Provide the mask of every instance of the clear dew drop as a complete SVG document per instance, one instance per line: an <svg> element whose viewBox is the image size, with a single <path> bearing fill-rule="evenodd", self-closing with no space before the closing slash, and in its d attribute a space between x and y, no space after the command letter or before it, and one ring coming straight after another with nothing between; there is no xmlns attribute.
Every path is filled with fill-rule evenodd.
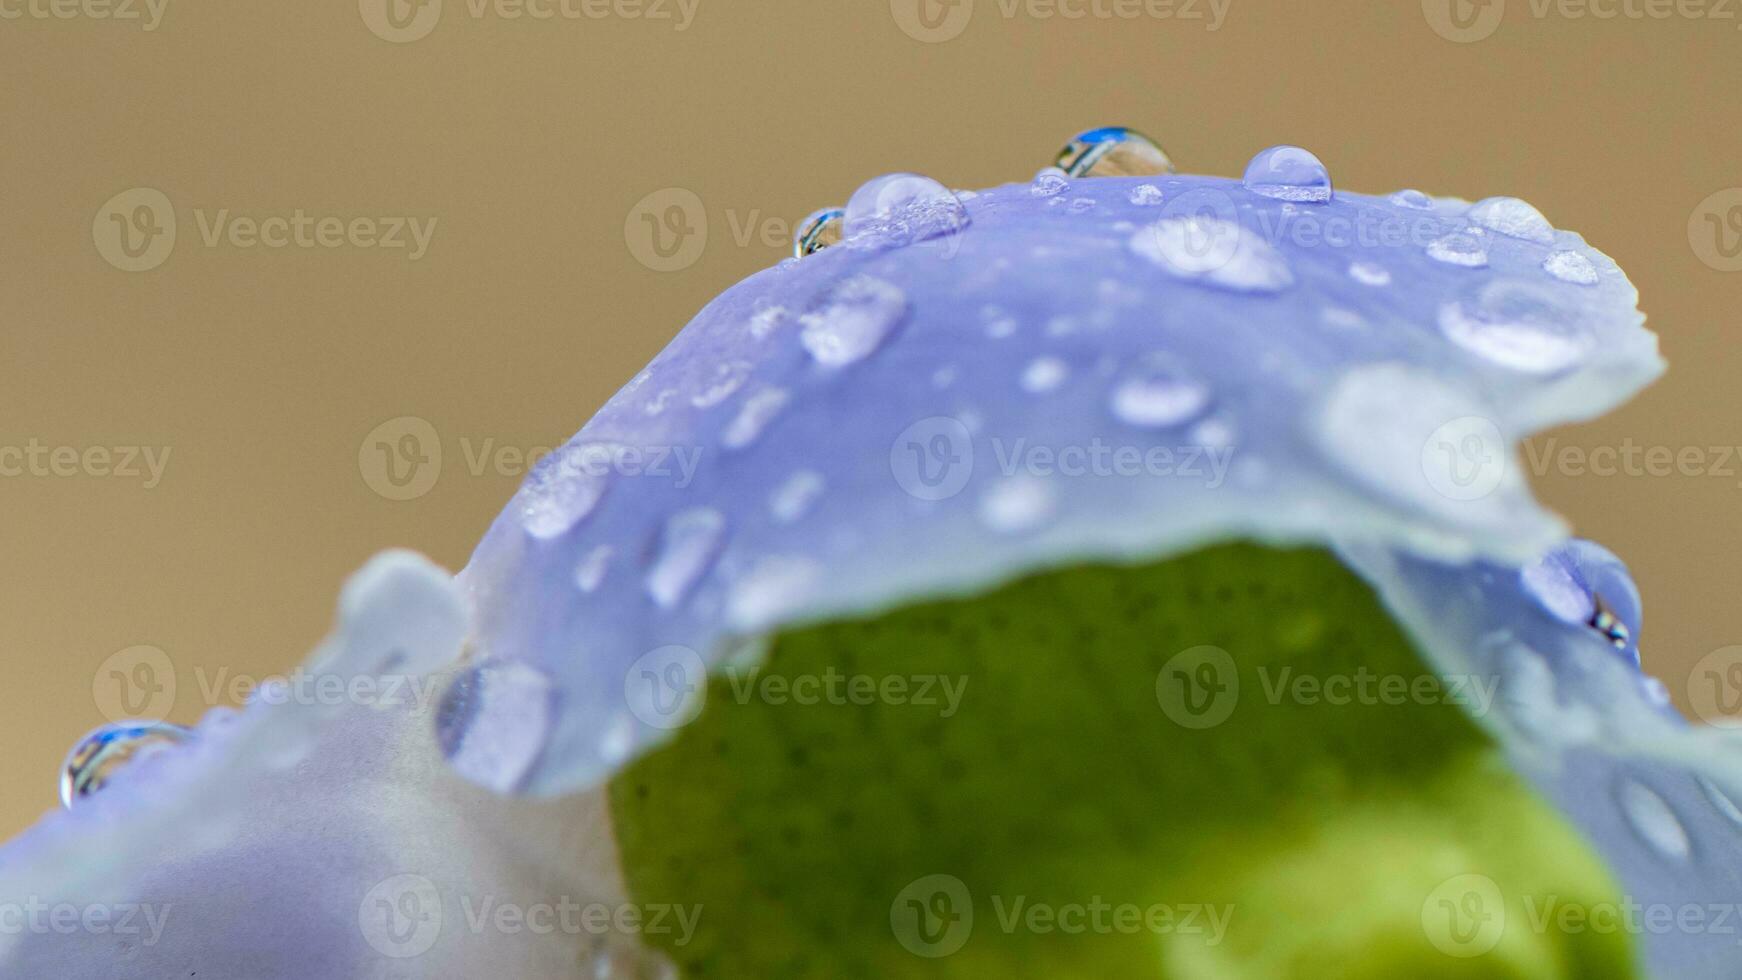
<svg viewBox="0 0 1742 980"><path fill-rule="evenodd" d="M1030 362L1023 371L1021 385L1025 391L1036 394L1050 392L1062 385L1069 375L1069 367L1062 359L1049 356L1043 356Z"/></svg>
<svg viewBox="0 0 1742 980"><path fill-rule="evenodd" d="M459 675L446 691L438 708L435 726L438 744L453 768L470 781L502 794L512 794L522 786L544 749L553 724L553 684L545 674L526 663L479 663Z"/></svg>
<svg viewBox="0 0 1742 980"><path fill-rule="evenodd" d="M1481 268L1487 266L1489 258L1485 243L1476 236L1461 232L1455 232L1436 239L1426 246L1426 252L1430 258L1443 263L1469 268Z"/></svg>
<svg viewBox="0 0 1742 980"><path fill-rule="evenodd" d="M795 257L802 258L828 247L838 244L844 237L846 210L840 207L830 207L817 210L805 218L795 233L793 247Z"/></svg>
<svg viewBox="0 0 1742 980"><path fill-rule="evenodd" d="M1157 355L1117 383L1111 393L1109 407L1115 418L1129 425L1145 428L1166 428L1189 423L1203 414L1211 402L1211 388L1165 358Z"/></svg>
<svg viewBox="0 0 1742 980"><path fill-rule="evenodd" d="M1564 250L1551 253L1544 261L1543 268L1551 276L1562 281L1580 285L1595 285L1600 279L1594 264L1583 255L1575 251Z"/></svg>
<svg viewBox="0 0 1742 980"><path fill-rule="evenodd" d="M901 245L928 240L959 231L969 224L967 212L960 201L947 187L928 177L911 173L895 173L875 178L861 186L850 198L844 213L844 235L851 239L869 239L881 245Z"/></svg>
<svg viewBox="0 0 1742 980"><path fill-rule="evenodd" d="M1523 568L1520 573L1521 580L1527 592L1546 610L1565 623L1583 623L1589 621L1596 612L1593 597L1575 578L1557 553L1551 553L1540 558Z"/></svg>
<svg viewBox="0 0 1742 980"><path fill-rule="evenodd" d="M745 361L730 361L716 365L706 383L691 397L691 404L697 408L709 408L725 400L742 388L752 372L752 365Z"/></svg>
<svg viewBox="0 0 1742 980"><path fill-rule="evenodd" d="M806 469L794 473L775 490L769 499L769 512L774 521L781 524L795 523L807 515L826 488L825 478L819 472Z"/></svg>
<svg viewBox="0 0 1742 980"><path fill-rule="evenodd" d="M1033 179L1030 186L1031 195L1038 198L1052 198L1064 193L1070 186L1069 178L1063 171L1050 166L1038 172Z"/></svg>
<svg viewBox="0 0 1742 980"><path fill-rule="evenodd" d="M845 280L835 287L820 308L801 317L801 343L817 363L830 368L839 368L860 361L880 348L895 332L907 315L909 306L906 294L898 287L884 280L862 275Z"/></svg>
<svg viewBox="0 0 1742 980"><path fill-rule="evenodd" d="M1684 861L1690 855L1690 842L1686 831L1670 806L1659 794L1636 781L1629 779L1622 781L1617 798L1628 822L1639 838L1661 856Z"/></svg>
<svg viewBox="0 0 1742 980"><path fill-rule="evenodd" d="M1023 475L1003 478L992 484L981 497L978 510L979 518L986 527L999 533L1013 534L1031 531L1045 524L1056 512L1058 505L1058 494L1051 482L1032 475Z"/></svg>
<svg viewBox="0 0 1742 980"><path fill-rule="evenodd" d="M1174 173L1175 169L1168 155L1154 140L1131 128L1114 126L1093 129L1077 135L1059 152L1055 165L1069 176L1081 178L1150 176Z"/></svg>
<svg viewBox="0 0 1742 980"><path fill-rule="evenodd" d="M1237 292L1276 293L1293 286L1294 276L1286 258L1260 236L1235 222L1204 216L1167 218L1135 231L1127 243L1132 252L1156 264L1175 277Z"/></svg>
<svg viewBox="0 0 1742 980"><path fill-rule="evenodd" d="M1152 184L1141 184L1131 189L1127 196L1129 203L1138 206L1157 206L1163 203L1164 197L1163 191L1158 187Z"/></svg>
<svg viewBox="0 0 1742 980"><path fill-rule="evenodd" d="M519 515L522 526L527 533L538 539L555 538L569 531L593 511L608 487L610 477L628 447L619 444L603 442L583 442L570 444L541 460L532 470L519 494Z"/></svg>
<svg viewBox="0 0 1742 980"><path fill-rule="evenodd" d="M591 593L597 591L606 576L616 550L611 545L599 545L589 550L577 564L574 575L575 584L584 593Z"/></svg>
<svg viewBox="0 0 1742 980"><path fill-rule="evenodd" d="M1492 197L1473 205L1467 215L1473 223L1503 235L1542 244L1552 244L1554 240L1554 229L1544 215L1531 205L1519 199L1510 197Z"/></svg>
<svg viewBox="0 0 1742 980"><path fill-rule="evenodd" d="M717 558L725 537L726 519L719 511L704 506L681 511L669 518L663 529L657 555L647 575L646 591L662 609L673 609L684 600Z"/></svg>
<svg viewBox="0 0 1742 980"><path fill-rule="evenodd" d="M1421 191L1412 189L1406 189L1391 194L1387 199L1392 203L1401 207L1417 210L1430 211L1435 209L1433 199Z"/></svg>
<svg viewBox="0 0 1742 980"><path fill-rule="evenodd" d="M766 429L787 405L791 397L790 392L783 388L769 387L758 390L744 399L737 414L725 428L721 437L723 446L728 449L744 449L758 440Z"/></svg>
<svg viewBox="0 0 1742 980"><path fill-rule="evenodd" d="M1274 199L1292 202L1321 203L1331 200L1333 189L1328 170L1314 154L1297 146L1279 145L1263 150L1250 161L1243 177L1243 185L1254 193Z"/></svg>
<svg viewBox="0 0 1742 980"><path fill-rule="evenodd" d="M1372 262L1358 261L1351 264L1348 271L1351 278L1360 283L1371 286L1385 286L1391 282L1391 275L1384 267Z"/></svg>
<svg viewBox="0 0 1742 980"><path fill-rule="evenodd" d="M1527 374L1544 375L1561 372L1581 362L1594 347L1594 338L1579 321L1575 312L1560 305L1551 293L1525 282L1502 280L1488 284L1473 304L1458 302L1444 304L1438 317L1442 333L1457 345L1497 365Z"/></svg>
<svg viewBox="0 0 1742 980"><path fill-rule="evenodd" d="M125 768L156 754L191 741L195 734L188 728L159 721L128 721L101 726L81 739L68 754L62 766L59 788L61 803L70 810L83 799L98 792Z"/></svg>

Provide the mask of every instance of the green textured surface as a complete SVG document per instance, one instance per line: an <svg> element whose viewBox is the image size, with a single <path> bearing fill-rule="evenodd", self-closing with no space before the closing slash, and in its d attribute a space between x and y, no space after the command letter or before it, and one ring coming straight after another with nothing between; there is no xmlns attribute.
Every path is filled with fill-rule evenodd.
<svg viewBox="0 0 1742 980"><path fill-rule="evenodd" d="M1512 773L1463 709L1435 698L1337 705L1274 694L1279 677L1424 676L1422 661L1364 584L1327 553L1230 544L1146 567L1087 566L1037 575L974 598L922 603L871 618L806 627L775 638L756 680L844 675L966 678L958 711L914 703L780 704L745 694L748 671L713 678L701 716L612 782L612 810L633 901L701 905L700 926L691 942L664 948L689 977L1132 977L1137 978L1632 977L1634 956L1627 936L1533 928L1527 904L1612 902L1618 890L1586 845ZM1226 650L1238 667L1238 694L1196 689L1202 714L1181 711L1157 673L1191 665L1172 657L1203 644ZM1010 913L1018 900L1062 911L1085 930L1072 934ZM1466 874L1491 878L1505 907L1469 905ZM973 910L936 898L939 874L961 882ZM933 914L922 936L910 901L960 918L953 933ZM1227 924L1219 937L1202 910L1187 928L1191 908L1214 908ZM1485 928L1468 918L1449 917L1455 908L1488 915Z"/></svg>

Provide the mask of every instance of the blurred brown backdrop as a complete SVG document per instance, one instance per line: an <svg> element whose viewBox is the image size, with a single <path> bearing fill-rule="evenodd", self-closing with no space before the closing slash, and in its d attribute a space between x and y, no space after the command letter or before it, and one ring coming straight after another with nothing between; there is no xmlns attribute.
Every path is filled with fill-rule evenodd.
<svg viewBox="0 0 1742 980"><path fill-rule="evenodd" d="M963 188L1028 178L1074 130L1117 121L1156 135L1184 170L1236 176L1254 150L1283 141L1314 149L1348 190L1520 195L1617 258L1635 279L1673 367L1669 378L1623 412L1560 435L1561 445L1715 447L1742 444L1742 357L1730 321L1742 295L1742 190L1742 129L1742 5L1427 1L1091 0L568 0L240 4L163 0L0 0L0 270L0 444L17 475L0 477L0 718L12 749L0 756L0 833L11 833L54 804L55 769L70 742L116 707L113 672L168 658L177 688L134 693L181 722L238 693L232 683L291 668L325 631L340 580L382 547L413 546L456 568L519 481L522 451L560 443L718 290L783 256L792 223L880 172L912 168ZM1709 651L1742 641L1732 599L1742 584L1742 461L1711 455L1706 475L1545 475L1536 483L1550 502L1630 561L1647 595L1646 658L1685 706L1690 667ZM670 257L650 249L640 212L670 205L669 187L694 193L708 229ZM441 465L389 474L369 446L407 436L439 444Z"/></svg>

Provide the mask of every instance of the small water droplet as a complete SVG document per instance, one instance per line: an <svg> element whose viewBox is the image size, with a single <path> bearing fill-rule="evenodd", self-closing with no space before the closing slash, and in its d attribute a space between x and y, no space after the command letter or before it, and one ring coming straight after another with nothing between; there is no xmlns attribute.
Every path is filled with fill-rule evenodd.
<svg viewBox="0 0 1742 980"><path fill-rule="evenodd" d="M1154 176L1173 173L1175 169L1169 157L1155 141L1133 129L1115 126L1093 129L1078 135L1061 150L1055 162L1058 167L1069 176L1081 178Z"/></svg>
<svg viewBox="0 0 1742 980"><path fill-rule="evenodd" d="M164 722L140 720L104 725L89 733L74 746L63 763L59 787L61 803L70 810L81 800L98 792L124 769L153 755L191 741L195 735L190 729Z"/></svg>
<svg viewBox="0 0 1742 980"><path fill-rule="evenodd" d="M702 389L692 396L691 403L695 408L708 408L718 404L737 392L749 378L753 365L744 361L731 361L716 365L712 375Z"/></svg>
<svg viewBox="0 0 1742 980"><path fill-rule="evenodd" d="M1065 192L1070 186L1069 178L1064 172L1056 168L1044 168L1036 174L1030 186L1030 195L1040 198L1053 198Z"/></svg>
<svg viewBox="0 0 1742 980"><path fill-rule="evenodd" d="M726 449L742 449L754 443L790 401L790 392L780 387L764 388L745 398L738 413L722 432L722 443Z"/></svg>
<svg viewBox="0 0 1742 980"><path fill-rule="evenodd" d="M1520 199L1509 197L1492 197L1477 203L1468 211L1468 218L1477 225L1507 236L1544 244L1553 244L1555 231L1548 220L1537 209Z"/></svg>
<svg viewBox="0 0 1742 980"><path fill-rule="evenodd" d="M792 475L775 490L769 501L770 514L777 523L788 524L798 521L806 515L823 492L826 486L824 476L813 470L800 470Z"/></svg>
<svg viewBox="0 0 1742 980"><path fill-rule="evenodd" d="M794 237L794 257L802 258L828 247L838 244L844 236L846 210L840 207L829 207L813 212L799 225Z"/></svg>
<svg viewBox="0 0 1742 980"><path fill-rule="evenodd" d="M647 591L662 608L671 609L680 604L712 565L724 541L726 521L721 513L711 508L699 507L678 512L668 519L662 532L658 555L649 571L646 582Z"/></svg>
<svg viewBox="0 0 1742 980"><path fill-rule="evenodd" d="M1082 197L1072 199L1069 203L1068 207L1071 213L1076 214L1081 214L1093 209L1097 205L1094 199Z"/></svg>
<svg viewBox="0 0 1742 980"><path fill-rule="evenodd" d="M1708 799L1723 817L1738 827L1742 827L1742 808L1722 789L1706 776L1696 776L1697 781Z"/></svg>
<svg viewBox="0 0 1742 980"><path fill-rule="evenodd" d="M1160 188L1151 184L1142 184L1131 189L1127 196L1130 203L1139 206L1156 206L1163 203L1164 195Z"/></svg>
<svg viewBox="0 0 1742 980"><path fill-rule="evenodd" d="M754 312L749 322L749 331L754 338L760 340L765 339L787 322L790 313L783 307L775 305L761 307Z"/></svg>
<svg viewBox="0 0 1742 980"><path fill-rule="evenodd" d="M1044 356L1031 361L1023 372L1021 383L1024 390L1031 393L1045 393L1056 389L1065 381L1069 373L1068 365L1059 358Z"/></svg>
<svg viewBox="0 0 1742 980"><path fill-rule="evenodd" d="M519 494L519 511L522 527L535 538L550 539L566 533L592 512L607 489L610 477L627 448L619 444L602 442L573 442L543 458L534 466Z"/></svg>
<svg viewBox="0 0 1742 980"><path fill-rule="evenodd" d="M600 545L591 549L577 564L574 577L577 586L583 593L592 593L598 589L606 575L615 552L611 545Z"/></svg>
<svg viewBox="0 0 1742 980"><path fill-rule="evenodd" d="M1110 398L1110 408L1115 417L1128 424L1145 428L1163 428L1182 425L1199 417L1208 408L1211 398L1210 388L1164 357L1157 355L1149 358L1136 370L1116 385Z"/></svg>
<svg viewBox="0 0 1742 980"><path fill-rule="evenodd" d="M1658 794L1635 780L1623 780L1619 790L1619 802L1630 825L1645 843L1662 856L1684 861L1690 854L1690 842L1686 832L1670 805Z"/></svg>
<svg viewBox="0 0 1742 980"><path fill-rule="evenodd" d="M1276 293L1293 285L1294 276L1285 258L1260 236L1231 221L1204 216L1167 218L1136 231L1128 241L1130 249L1176 277L1240 292Z"/></svg>
<svg viewBox="0 0 1742 980"><path fill-rule="evenodd" d="M1576 312L1560 306L1553 295L1524 282L1500 280L1486 286L1475 304L1449 303L1443 306L1438 320L1443 334L1461 347L1505 368L1532 374L1553 374L1569 368L1586 358L1595 341L1579 321Z"/></svg>
<svg viewBox="0 0 1742 980"><path fill-rule="evenodd" d="M1401 207L1417 210L1430 211L1435 209L1433 199L1424 193L1413 189L1406 189L1394 193L1389 196L1388 200Z"/></svg>
<svg viewBox="0 0 1742 980"><path fill-rule="evenodd" d="M475 665L459 675L445 692L436 717L437 742L452 768L470 781L502 794L511 794L520 787L542 753L552 725L553 686L546 674L527 664L510 662Z"/></svg>
<svg viewBox="0 0 1742 980"><path fill-rule="evenodd" d="M1595 267L1590 260L1578 252L1564 250L1551 253L1544 262L1543 267L1551 276L1562 281L1582 285L1595 285L1600 279Z"/></svg>
<svg viewBox="0 0 1742 980"><path fill-rule="evenodd" d="M970 223L965 208L949 189L931 178L911 173L895 173L873 179L860 187L845 206L844 231L847 238L871 240L878 245L894 246L924 241L960 231Z"/></svg>
<svg viewBox="0 0 1742 980"><path fill-rule="evenodd" d="M1479 268L1487 266L1489 258L1485 243L1476 236L1461 232L1455 232L1437 239L1427 245L1426 251L1430 258L1445 263L1470 268Z"/></svg>
<svg viewBox="0 0 1742 980"><path fill-rule="evenodd" d="M890 338L908 313L908 299L900 288L884 280L862 275L845 280L835 287L822 307L801 317L801 343L816 361L825 367L839 368L859 361L877 350Z"/></svg>
<svg viewBox="0 0 1742 980"><path fill-rule="evenodd" d="M823 567L811 558L789 555L773 555L761 558L733 585L727 604L728 617L737 630L749 631L766 629L802 606L810 598L822 576Z"/></svg>
<svg viewBox="0 0 1742 980"><path fill-rule="evenodd" d="M1249 190L1264 197L1293 202L1323 203L1330 200L1333 190L1328 170L1318 158L1308 151L1296 146L1280 145L1263 150L1252 159L1245 171L1242 184Z"/></svg>
<svg viewBox="0 0 1742 980"><path fill-rule="evenodd" d="M1033 476L1025 475L1000 479L989 487L980 500L979 517L985 525L996 532L1014 534L1033 530L1045 523L1055 513L1057 506L1057 492L1049 481Z"/></svg>
<svg viewBox="0 0 1742 980"><path fill-rule="evenodd" d="M1381 286L1388 285L1391 281L1391 275L1384 267L1372 262L1356 261L1348 269L1350 276L1358 282L1372 286Z"/></svg>

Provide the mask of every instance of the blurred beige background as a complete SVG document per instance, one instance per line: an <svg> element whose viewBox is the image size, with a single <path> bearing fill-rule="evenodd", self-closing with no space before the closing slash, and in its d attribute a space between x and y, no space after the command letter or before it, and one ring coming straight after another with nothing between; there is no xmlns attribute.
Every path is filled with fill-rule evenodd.
<svg viewBox="0 0 1742 980"><path fill-rule="evenodd" d="M518 483L524 451L560 443L717 291L786 254L792 223L880 172L913 168L963 188L1028 178L1077 129L1122 122L1157 136L1183 170L1237 176L1253 151L1283 141L1315 149L1347 190L1520 195L1617 258L1636 281L1674 370L1662 384L1615 416L1559 435L1560 445L1714 447L1742 445L1742 350L1734 336L1742 270L1742 183L1742 5L1411 2L1141 0L566 0L240 4L163 0L0 0L0 442L18 475L0 476L0 720L12 749L0 755L0 833L10 834L53 805L57 765L70 743L117 706L113 674L167 658L177 684L142 703L182 722L300 660L327 627L339 582L379 548L410 545L455 568ZM1705 475L1542 475L1539 490L1578 525L1629 559L1647 595L1646 657L1685 707L1690 668L1709 652L1742 641L1733 599L1742 583L1742 461L1711 454ZM708 227L670 256L651 248L640 213L671 202L670 187L694 193ZM372 444L419 436L440 446L440 465L389 473Z"/></svg>

